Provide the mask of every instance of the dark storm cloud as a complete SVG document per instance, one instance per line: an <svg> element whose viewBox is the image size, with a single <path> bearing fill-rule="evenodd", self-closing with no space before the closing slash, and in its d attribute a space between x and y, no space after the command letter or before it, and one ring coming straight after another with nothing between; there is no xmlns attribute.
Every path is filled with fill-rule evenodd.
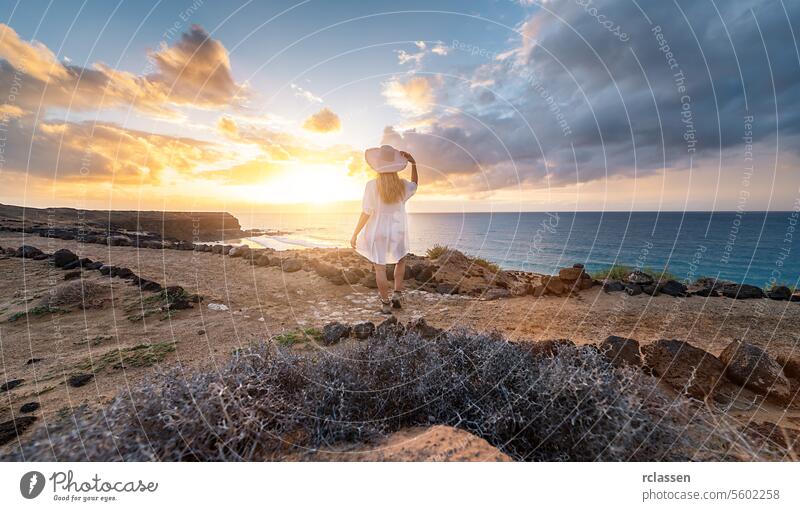
<svg viewBox="0 0 800 511"><path fill-rule="evenodd" d="M700 160L740 168L745 138L749 135L745 120L751 115L753 143L770 146L779 135L782 149L797 150L788 143L800 128L800 61L791 29L800 26L800 6L779 1L693 2L640 2L641 12L633 2L563 0L544 4L519 28L524 37L513 51L501 58L477 59L469 78L479 98L485 90L496 99L489 103L464 101L455 114L442 110L433 125L411 132L385 131L384 140L426 157L445 173L482 174L474 180L495 183L541 182L543 176L562 183L587 181L610 175L641 175L664 168L686 168Z"/></svg>

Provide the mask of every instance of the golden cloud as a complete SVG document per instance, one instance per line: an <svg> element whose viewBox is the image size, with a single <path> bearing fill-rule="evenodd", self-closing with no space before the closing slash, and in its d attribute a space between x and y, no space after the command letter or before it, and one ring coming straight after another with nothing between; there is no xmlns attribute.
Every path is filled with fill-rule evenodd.
<svg viewBox="0 0 800 511"><path fill-rule="evenodd" d="M112 181L122 183L160 183L163 171L169 170L178 174L190 175L199 165L220 160L226 156L222 150L200 141L127 129L113 123L85 123L41 122L36 126L35 135L31 124L11 121L8 132L8 141L5 153L7 171L56 180Z"/></svg>
<svg viewBox="0 0 800 511"><path fill-rule="evenodd" d="M320 133L328 133L338 131L341 129L341 122L339 116L329 108L325 107L305 120L303 128L309 131Z"/></svg>
<svg viewBox="0 0 800 511"><path fill-rule="evenodd" d="M15 105L7 104L2 104L0 107L0 118L4 119L4 120L22 117L24 115L24 111L19 107Z"/></svg>
<svg viewBox="0 0 800 511"><path fill-rule="evenodd" d="M24 86L17 86L16 101L20 108L31 112L40 108L58 107L76 110L90 110L131 105L139 110L166 116L178 115L172 107L176 105L187 105L202 108L216 108L238 104L248 92L233 80L228 52L220 42L211 38L201 26L193 25L173 47L164 46L148 55L154 71L143 75L113 69L102 63L96 63L90 68L83 68L59 62L51 51L40 43L23 41L11 27L0 23L0 90L11 90L14 85L24 79Z"/></svg>
<svg viewBox="0 0 800 511"><path fill-rule="evenodd" d="M397 109L409 114L418 115L424 114L431 110L435 102L435 93L434 86L438 85L439 80L435 78L421 77L415 77L405 82L394 80L384 83L383 94L389 104Z"/></svg>

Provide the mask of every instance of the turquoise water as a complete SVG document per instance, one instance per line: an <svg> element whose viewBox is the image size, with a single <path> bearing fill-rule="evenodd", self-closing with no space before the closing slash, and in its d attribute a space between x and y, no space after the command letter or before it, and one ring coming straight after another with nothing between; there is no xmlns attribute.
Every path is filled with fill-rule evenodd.
<svg viewBox="0 0 800 511"><path fill-rule="evenodd" d="M635 212L525 213L410 214L412 252L422 254L434 244L448 245L471 255L480 256L506 267L553 274L562 267L582 262L591 271L617 264L660 269L666 267L680 279L693 280L702 276L712 276L767 287L775 282L793 285L800 283L800 247L795 247L794 235L798 214L791 212L716 212ZM280 243L281 248L309 246L346 246L358 214L310 215L243 215L238 216L244 227L280 229L291 233L261 241Z"/></svg>

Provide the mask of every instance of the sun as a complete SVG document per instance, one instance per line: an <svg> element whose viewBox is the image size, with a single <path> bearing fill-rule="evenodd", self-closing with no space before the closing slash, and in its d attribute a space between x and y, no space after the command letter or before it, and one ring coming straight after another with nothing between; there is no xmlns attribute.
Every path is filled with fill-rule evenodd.
<svg viewBox="0 0 800 511"><path fill-rule="evenodd" d="M304 203L319 204L356 200L360 199L364 185L363 181L348 175L347 169L336 165L316 164L305 164L298 162L275 174L267 180L253 186L246 192L247 198L255 202L278 204Z"/></svg>

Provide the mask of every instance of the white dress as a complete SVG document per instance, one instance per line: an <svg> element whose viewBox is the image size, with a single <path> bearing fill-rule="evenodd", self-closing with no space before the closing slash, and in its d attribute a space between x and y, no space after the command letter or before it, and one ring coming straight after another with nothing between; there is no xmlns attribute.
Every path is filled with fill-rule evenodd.
<svg viewBox="0 0 800 511"><path fill-rule="evenodd" d="M409 239L407 215L405 209L405 202L417 191L417 184L403 179L405 194L401 201L391 204L384 203L381 199L378 191L376 179L369 181L365 188L362 204L362 211L371 216L359 234L356 241L356 251L375 264L391 264L396 263L409 252Z"/></svg>

